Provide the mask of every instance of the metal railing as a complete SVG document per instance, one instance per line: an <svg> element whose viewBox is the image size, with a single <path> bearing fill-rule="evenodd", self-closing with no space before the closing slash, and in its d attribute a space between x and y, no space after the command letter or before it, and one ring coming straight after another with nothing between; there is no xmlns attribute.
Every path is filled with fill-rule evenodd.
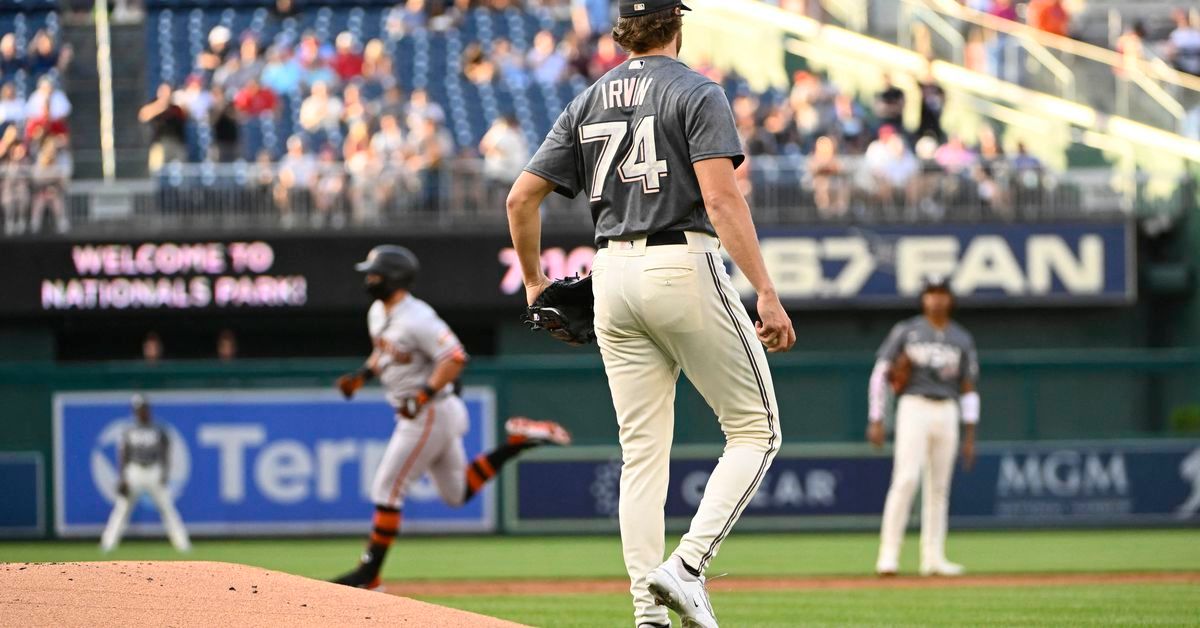
<svg viewBox="0 0 1200 628"><path fill-rule="evenodd" d="M1200 78L1178 71L1145 50L1140 54L1124 54L1081 41L1045 32L1029 26L964 7L953 0L901 0L896 43L930 57L961 65L980 66L998 78L1091 107L1103 113L1122 116L1167 131L1195 136L1200 133L1190 118L1200 114Z"/></svg>
<svg viewBox="0 0 1200 628"><path fill-rule="evenodd" d="M506 225L505 199L512 179L490 174L482 160L456 160L439 169L420 172L385 166L367 168L340 163L206 164L170 164L154 179L111 184L83 181L69 184L30 169L0 171L0 200L8 237L71 230L74 234L163 233L197 230L339 231L368 229L494 231ZM841 223L924 223L946 221L1046 221L1100 218L1144 214L1177 215L1195 188L1184 184L1165 199L1142 193L1142 181L1127 181L1107 169L1058 173L1012 160L996 160L988 164L969 164L954 173L946 173L931 163L912 161L897 169L872 168L864 157L848 156L820 168L803 156L756 156L745 169L743 183L755 217L762 224ZM589 230L592 218L585 199L550 195L542 209L547 229ZM31 221L35 209L41 218Z"/></svg>

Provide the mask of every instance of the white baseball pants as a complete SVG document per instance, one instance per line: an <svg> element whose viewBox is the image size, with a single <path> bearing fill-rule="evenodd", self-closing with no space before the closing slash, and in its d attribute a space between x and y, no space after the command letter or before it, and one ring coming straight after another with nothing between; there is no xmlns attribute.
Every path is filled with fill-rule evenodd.
<svg viewBox="0 0 1200 628"><path fill-rule="evenodd" d="M781 443L778 409L765 353L725 269L715 237L688 232L686 245L646 246L645 239L613 243L598 252L592 271L596 304L595 326L617 416L623 461L619 513L624 558L631 581L636 623L667 623L667 609L655 605L644 577L664 560L664 504L667 496L670 451L675 424L674 403L677 378L681 370L713 409L726 437L725 451L709 479L696 514L674 554L696 569L704 571L759 486Z"/></svg>
<svg viewBox="0 0 1200 628"><path fill-rule="evenodd" d="M466 405L458 396L446 394L428 403L414 419L397 418L396 425L375 474L372 484L371 497L374 504L401 509L409 486L427 472L431 475L442 499L447 505L458 506L464 502L465 494L467 461L462 439L469 427Z"/></svg>
<svg viewBox="0 0 1200 628"><path fill-rule="evenodd" d="M923 499L921 525L921 565L933 567L945 562L945 543L948 526L948 502L959 437L959 407L956 399L938 401L915 395L902 395L897 405L893 473L884 508L877 566L898 564L902 541L906 530L913 499L919 483L923 480Z"/></svg>
<svg viewBox="0 0 1200 628"><path fill-rule="evenodd" d="M161 464L145 466L137 464L128 464L123 471L123 478L128 488L126 496L118 495L104 531L101 538L101 549L106 552L113 550L118 545L126 530L133 507L144 493L149 494L159 512L170 541L177 551L184 552L190 550L190 541L182 520L175 507L169 490L162 482L164 470Z"/></svg>

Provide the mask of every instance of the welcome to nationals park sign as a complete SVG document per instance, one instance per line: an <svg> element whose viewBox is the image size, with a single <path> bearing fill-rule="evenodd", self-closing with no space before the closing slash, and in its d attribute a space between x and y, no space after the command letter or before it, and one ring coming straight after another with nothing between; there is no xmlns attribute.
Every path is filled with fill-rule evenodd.
<svg viewBox="0 0 1200 628"><path fill-rule="evenodd" d="M361 310L367 303L353 265L378 243L393 242L408 246L420 257L422 269L415 291L438 309L518 309L522 303L520 270L507 234L423 236L286 236L234 239L59 241L12 240L0 247L0 294L0 315L262 310L325 311ZM785 303L793 309L909 306L927 274L947 274L961 301L970 306L1088 306L1129 304L1136 298L1136 277L1133 226L1124 222L1021 225L937 225L878 227L803 227L760 231L763 255ZM551 277L589 273L595 250L588 234L544 236L543 264ZM746 297L753 296L747 281L733 268L734 282Z"/></svg>

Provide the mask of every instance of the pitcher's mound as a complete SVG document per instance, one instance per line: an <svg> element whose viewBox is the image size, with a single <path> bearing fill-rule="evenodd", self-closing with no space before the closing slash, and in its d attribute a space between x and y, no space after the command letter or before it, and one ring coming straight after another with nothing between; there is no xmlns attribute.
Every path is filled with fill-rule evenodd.
<svg viewBox="0 0 1200 628"><path fill-rule="evenodd" d="M24 626L85 626L101 628L123 626L235 626L239 628L291 626L431 626L450 628L512 628L518 624L404 598L347 587L245 565L199 561L137 562L17 563L0 564L0 616Z"/></svg>

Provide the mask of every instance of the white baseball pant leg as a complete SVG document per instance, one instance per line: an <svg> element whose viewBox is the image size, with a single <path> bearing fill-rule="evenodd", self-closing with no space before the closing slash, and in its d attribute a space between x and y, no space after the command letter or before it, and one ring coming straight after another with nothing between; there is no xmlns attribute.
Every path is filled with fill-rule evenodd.
<svg viewBox="0 0 1200 628"><path fill-rule="evenodd" d="M118 545L126 530L134 505L143 493L148 493L156 506L169 539L177 551L184 552L191 550L190 540L183 522L176 509L168 489L162 482L162 476L165 471L161 465L144 466L137 464L128 464L123 474L128 490L128 496L118 496L115 504L101 539L101 549L106 552L112 550Z"/></svg>
<svg viewBox="0 0 1200 628"><path fill-rule="evenodd" d="M877 565L897 565L915 493L924 477L922 519L922 565L935 566L945 561L944 548L948 525L948 499L958 441L958 405L955 399L937 401L914 395L902 395L897 406L893 473L884 508Z"/></svg>
<svg viewBox="0 0 1200 628"><path fill-rule="evenodd" d="M401 509L409 486L433 467L434 463L440 459L456 445L461 446L462 427L466 420L466 408L462 401L453 395L444 395L427 404L414 419L398 418L393 432L372 482L371 497L374 504ZM465 462L459 468L459 474L465 473Z"/></svg>
<svg viewBox="0 0 1200 628"><path fill-rule="evenodd" d="M623 550L634 600L635 622L666 623L666 608L656 605L646 588L645 576L664 560L664 513L674 421L675 384L681 369L715 412L726 437L726 448L707 484L691 526L674 553L694 568L704 570L759 487L781 441L777 405L765 353L724 267L715 237L689 232L687 245L645 246L645 240L612 244L598 254L593 270L596 301L596 329L617 416L623 461L619 511Z"/></svg>

